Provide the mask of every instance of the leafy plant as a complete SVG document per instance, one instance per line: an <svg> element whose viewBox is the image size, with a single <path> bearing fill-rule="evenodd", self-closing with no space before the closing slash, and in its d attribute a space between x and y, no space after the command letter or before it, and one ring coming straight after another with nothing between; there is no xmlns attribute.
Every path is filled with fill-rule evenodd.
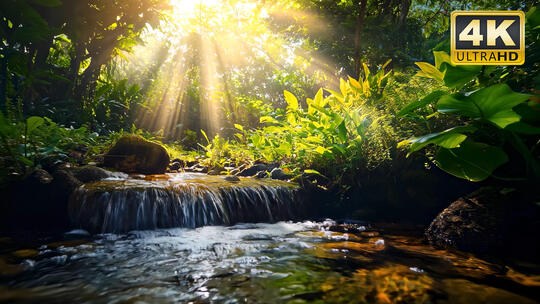
<svg viewBox="0 0 540 304"><path fill-rule="evenodd" d="M416 63L420 69L417 76L435 79L452 91L450 95L438 89L423 98L404 107L397 115L403 116L430 105L437 111L429 116L448 115L458 117L456 125L443 131L410 138L399 143L401 147L408 146L409 154L419 150L431 144L437 146L433 160L438 167L455 176L473 181L480 181L492 176L496 169L509 161L508 144L523 156L529 178L540 178L540 168L537 158L532 155L537 144L526 136L540 134L540 128L533 124L538 124L538 120L525 118L539 109L537 105L532 99L534 95L515 92L499 76L498 80L494 75L503 75L511 72L511 68L496 69L492 67L474 66L455 66L451 64L448 54L444 52L434 52L435 66L424 62Z"/></svg>

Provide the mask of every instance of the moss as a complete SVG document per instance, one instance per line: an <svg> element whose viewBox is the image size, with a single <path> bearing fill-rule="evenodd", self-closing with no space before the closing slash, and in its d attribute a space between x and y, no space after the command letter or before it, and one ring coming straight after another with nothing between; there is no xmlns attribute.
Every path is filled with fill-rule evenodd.
<svg viewBox="0 0 540 304"><path fill-rule="evenodd" d="M133 135L126 135L121 137L107 153L104 158L104 165L117 170L129 173L158 174L164 173L170 161L170 159L166 149L162 146L156 143L148 141L139 136Z"/></svg>
<svg viewBox="0 0 540 304"><path fill-rule="evenodd" d="M200 174L192 174L181 173L177 174L171 174L147 176L147 179L110 180L106 180L85 184L85 188L93 192L110 192L127 189L141 191L147 190L152 188L157 189L169 189L181 184L193 184L214 189L220 189L233 187L242 188L266 186L267 187L281 187L293 189L298 188L298 184L289 182L268 179L238 178L241 180L235 182L227 181L224 176L212 176ZM183 176L182 179L177 179L178 176Z"/></svg>

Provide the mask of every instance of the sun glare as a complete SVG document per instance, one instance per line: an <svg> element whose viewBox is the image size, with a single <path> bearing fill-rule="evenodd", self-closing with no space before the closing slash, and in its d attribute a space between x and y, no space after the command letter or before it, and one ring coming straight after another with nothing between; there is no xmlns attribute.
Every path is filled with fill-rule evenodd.
<svg viewBox="0 0 540 304"><path fill-rule="evenodd" d="M232 81L251 81L240 78L249 71L254 74L262 62L286 77L293 70L301 70L314 75L320 75L328 84L334 81L326 76L334 73L328 60L315 52L302 50L302 41L293 39L271 29L268 22L271 17L297 19L301 22L317 22L309 13L288 12L277 2L268 3L252 0L170 0L171 9L165 13L165 17L159 28L149 29L143 38L145 43L139 46L129 55L130 61L129 65L138 65L138 69L130 69L135 73L140 73L141 68L157 69L157 73L147 94L147 103L158 110L139 119L147 129L162 130L165 136L174 137L182 134L184 122L190 119L200 121L200 128L211 134L218 134L223 124L223 111L230 111L238 106L234 104L236 96L231 92ZM199 104L198 118L188 114L187 109ZM281 98L281 96L270 96L266 94L258 98ZM265 83L257 83L253 86L265 86ZM275 79L275 74L268 79Z"/></svg>

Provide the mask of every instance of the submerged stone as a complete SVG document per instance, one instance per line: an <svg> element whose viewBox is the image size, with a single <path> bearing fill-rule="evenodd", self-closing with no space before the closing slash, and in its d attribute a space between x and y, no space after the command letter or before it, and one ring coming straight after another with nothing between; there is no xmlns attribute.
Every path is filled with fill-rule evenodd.
<svg viewBox="0 0 540 304"><path fill-rule="evenodd" d="M164 173L168 166L170 161L169 155L163 146L146 140L139 136L131 135L127 135L120 138L104 157L104 166L112 168L128 173L159 174Z"/></svg>

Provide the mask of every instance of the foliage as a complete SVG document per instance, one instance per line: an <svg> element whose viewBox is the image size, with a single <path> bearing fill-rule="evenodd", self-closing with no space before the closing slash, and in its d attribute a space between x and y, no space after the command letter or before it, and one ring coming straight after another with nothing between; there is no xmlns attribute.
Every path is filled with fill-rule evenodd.
<svg viewBox="0 0 540 304"><path fill-rule="evenodd" d="M449 89L450 93L438 90L432 92L423 98L404 107L398 114L415 116L411 112L431 106L435 111L424 116L429 117L454 116L459 118L450 128L443 131L415 137L401 142L400 146L409 146L409 154L431 144L437 146L433 159L436 165L450 174L473 181L480 181L492 176L504 179L508 178L494 175L494 171L502 165L510 161L516 167L514 154L520 155L523 168L520 173L531 179L540 179L540 165L536 148L538 144L537 137L540 132L540 125L538 101L538 85L529 79L538 79L538 67L533 65L520 68L509 67L467 66L452 66L448 53L438 51L434 52L435 65L424 62L417 63L420 70L416 76L434 79ZM534 8L527 14L528 29L526 40L529 44L528 48L534 48L538 41L538 24L534 17L538 14ZM530 94L515 92L510 85L519 90ZM525 71L526 77L522 77Z"/></svg>
<svg viewBox="0 0 540 304"><path fill-rule="evenodd" d="M246 158L253 160L262 159L266 161L294 164L300 168L315 168L339 179L344 174L351 173L360 168L373 168L390 159L390 150L396 141L396 134L391 122L391 116L380 109L382 93L388 81L390 72L385 72L384 66L380 66L374 75L365 64L364 78L340 80L340 92L320 89L313 98L306 98L306 108L290 91L284 91L287 108L274 116L264 116L259 119L264 127L254 129L235 124L236 132L234 141L225 140L217 136L212 140L207 140L207 145L203 146L212 163L219 159L231 159L236 162Z"/></svg>

